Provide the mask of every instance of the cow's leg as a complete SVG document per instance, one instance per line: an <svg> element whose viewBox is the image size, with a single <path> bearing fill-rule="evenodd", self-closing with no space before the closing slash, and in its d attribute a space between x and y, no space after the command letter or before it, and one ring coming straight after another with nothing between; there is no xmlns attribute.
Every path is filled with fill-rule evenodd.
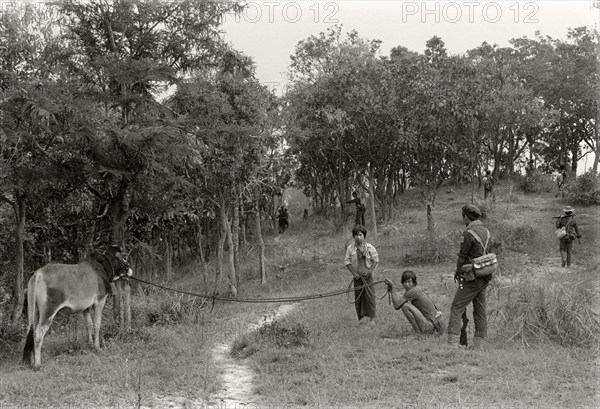
<svg viewBox="0 0 600 409"><path fill-rule="evenodd" d="M45 320L35 327L34 332L34 358L33 369L37 371L41 366L41 350L44 337L51 325L54 314L49 319Z"/></svg>
<svg viewBox="0 0 600 409"><path fill-rule="evenodd" d="M34 330L33 326L29 327L26 339L26 343L24 349L23 356L22 360L24 364L32 366L34 363Z"/></svg>
<svg viewBox="0 0 600 409"><path fill-rule="evenodd" d="M94 308L92 307L89 308L82 311L82 312L85 322L88 337L88 341L91 345L94 342L92 337L93 323L90 308Z"/></svg>
<svg viewBox="0 0 600 409"><path fill-rule="evenodd" d="M99 339L100 332L101 320L103 309L107 298L105 295L94 307L94 317L93 321L94 333L94 344L97 349L100 349L100 337Z"/></svg>

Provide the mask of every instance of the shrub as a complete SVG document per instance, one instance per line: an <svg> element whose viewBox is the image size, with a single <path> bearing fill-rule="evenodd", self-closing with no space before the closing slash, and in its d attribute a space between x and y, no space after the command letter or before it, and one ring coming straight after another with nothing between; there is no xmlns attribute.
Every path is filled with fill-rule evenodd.
<svg viewBox="0 0 600 409"><path fill-rule="evenodd" d="M308 344L308 338L309 332L301 323L291 323L287 326L277 321L273 321L259 327L257 334L259 339L274 344L279 347L296 347Z"/></svg>
<svg viewBox="0 0 600 409"><path fill-rule="evenodd" d="M586 206L591 205L600 205L600 177L597 172L589 171L588 172L580 176L573 182L565 186L565 195L564 197L567 202L571 204L577 204Z"/></svg>
<svg viewBox="0 0 600 409"><path fill-rule="evenodd" d="M490 312L491 317L498 321L500 332L510 340L520 340L526 345L535 342L551 342L566 346L597 347L600 335L600 323L597 316L593 310L591 295L579 289L570 289L561 284L539 285L529 281L516 287L506 295L507 301L501 304L497 308Z"/></svg>
<svg viewBox="0 0 600 409"><path fill-rule="evenodd" d="M147 296L138 302L132 305L132 316L137 317L141 320L137 325L161 325L184 324L196 323L200 321L202 316L202 311L210 307L210 301L206 299L161 290L161 295Z"/></svg>
<svg viewBox="0 0 600 409"><path fill-rule="evenodd" d="M309 331L302 323L290 323L284 324L276 320L261 325L256 331L248 333L236 338L233 343L231 349L231 354L236 357L244 358L253 354L262 349L266 349L274 347L279 348L290 348L304 346L308 344L309 340Z"/></svg>
<svg viewBox="0 0 600 409"><path fill-rule="evenodd" d="M557 186L555 181L552 175L544 174L536 172L535 174L524 176L520 175L516 175L515 179L518 189L526 193L549 193L557 190Z"/></svg>

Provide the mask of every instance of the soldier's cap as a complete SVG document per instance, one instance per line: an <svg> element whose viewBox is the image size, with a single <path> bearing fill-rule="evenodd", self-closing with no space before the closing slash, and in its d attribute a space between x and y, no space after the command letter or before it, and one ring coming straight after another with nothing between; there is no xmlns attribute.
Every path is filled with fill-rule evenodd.
<svg viewBox="0 0 600 409"><path fill-rule="evenodd" d="M479 219L482 215L481 211L475 206L471 204L469 204L462 207L462 214L466 216L471 220L475 220Z"/></svg>
<svg viewBox="0 0 600 409"><path fill-rule="evenodd" d="M575 212L575 210L572 206L568 206L564 208L563 211L566 214L571 214Z"/></svg>

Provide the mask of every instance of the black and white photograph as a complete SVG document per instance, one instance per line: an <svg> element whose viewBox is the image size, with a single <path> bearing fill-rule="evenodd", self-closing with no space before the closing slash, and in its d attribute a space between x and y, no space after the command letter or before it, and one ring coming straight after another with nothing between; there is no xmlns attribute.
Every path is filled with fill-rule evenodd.
<svg viewBox="0 0 600 409"><path fill-rule="evenodd" d="M600 1L296 0L0 0L0 409L136 408L141 409L595 409L600 403Z"/></svg>

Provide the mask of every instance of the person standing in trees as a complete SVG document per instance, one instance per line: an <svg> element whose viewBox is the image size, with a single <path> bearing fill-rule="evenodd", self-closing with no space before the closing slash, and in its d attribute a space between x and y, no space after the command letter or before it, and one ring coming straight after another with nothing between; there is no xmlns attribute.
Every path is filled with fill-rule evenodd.
<svg viewBox="0 0 600 409"><path fill-rule="evenodd" d="M483 178L484 196L484 200L487 200L490 195L493 199L495 202L495 195L493 189L493 178L489 169L487 169Z"/></svg>
<svg viewBox="0 0 600 409"><path fill-rule="evenodd" d="M289 225L289 213L286 207L285 206L281 206L278 213L279 234L283 234Z"/></svg>
<svg viewBox="0 0 600 409"><path fill-rule="evenodd" d="M564 228L564 236L559 237L559 250L561 257L561 263L562 267L570 267L572 260L572 249L575 238L579 239L581 238L575 217L575 208L568 206L563 209L563 215L559 216L555 224L556 228L560 230Z"/></svg>
<svg viewBox="0 0 600 409"><path fill-rule="evenodd" d="M367 232L365 227L361 225L356 225L352 231L354 241L347 246L344 263L346 267L351 273L354 279L353 283L354 287L359 287L365 285L371 285L374 281L374 271L379 262L378 253L374 246L366 242L366 238ZM355 307L359 323L376 320L376 296L372 286L367 287L355 290Z"/></svg>
<svg viewBox="0 0 600 409"><path fill-rule="evenodd" d="M356 207L355 224L356 225L360 225L365 226L365 217L364 219L365 211L365 205L363 204L356 191L355 190L352 194L353 199L345 203L354 203Z"/></svg>
<svg viewBox="0 0 600 409"><path fill-rule="evenodd" d="M526 173L527 174L525 175L529 177L534 175L536 170L535 165L535 161L532 159L528 161L528 163L525 168Z"/></svg>
<svg viewBox="0 0 600 409"><path fill-rule="evenodd" d="M564 165L560 165L559 172L558 176L557 176L556 180L559 190L555 197L559 197L559 195L562 199L564 196L564 187L566 183L567 179L567 172Z"/></svg>

